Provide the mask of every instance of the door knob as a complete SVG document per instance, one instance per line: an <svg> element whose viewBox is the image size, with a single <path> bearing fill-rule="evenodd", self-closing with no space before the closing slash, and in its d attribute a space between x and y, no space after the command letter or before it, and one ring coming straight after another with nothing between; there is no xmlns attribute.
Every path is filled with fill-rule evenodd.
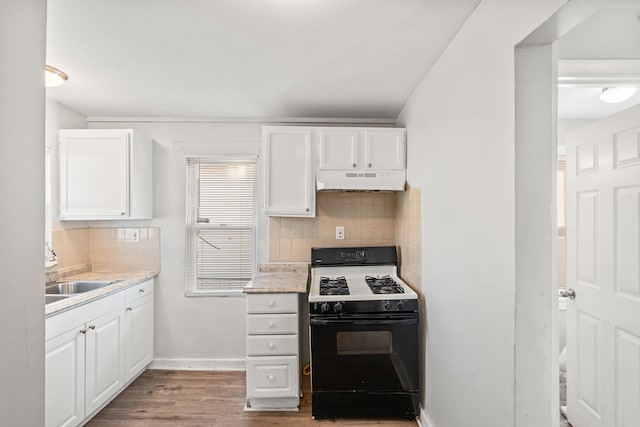
<svg viewBox="0 0 640 427"><path fill-rule="evenodd" d="M576 294L574 290L570 288L566 288L568 289L559 289L558 292L559 296L562 297L567 297L572 300L576 298Z"/></svg>

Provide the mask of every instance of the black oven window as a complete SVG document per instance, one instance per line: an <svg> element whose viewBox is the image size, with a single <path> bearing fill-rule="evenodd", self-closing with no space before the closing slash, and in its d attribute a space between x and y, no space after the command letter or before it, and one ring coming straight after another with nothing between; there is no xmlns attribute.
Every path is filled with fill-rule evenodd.
<svg viewBox="0 0 640 427"><path fill-rule="evenodd" d="M384 354L388 354L392 353L392 336L391 331L343 331L337 333L336 337L337 355L361 355Z"/></svg>

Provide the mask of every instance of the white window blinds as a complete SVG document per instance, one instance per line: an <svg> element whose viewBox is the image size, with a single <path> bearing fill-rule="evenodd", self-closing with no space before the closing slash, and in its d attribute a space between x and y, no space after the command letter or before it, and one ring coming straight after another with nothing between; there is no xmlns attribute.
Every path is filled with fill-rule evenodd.
<svg viewBox="0 0 640 427"><path fill-rule="evenodd" d="M200 157L187 158L186 233L186 295L191 296L215 295L221 293L237 292L250 281L256 270L256 159L239 159L235 160Z"/></svg>

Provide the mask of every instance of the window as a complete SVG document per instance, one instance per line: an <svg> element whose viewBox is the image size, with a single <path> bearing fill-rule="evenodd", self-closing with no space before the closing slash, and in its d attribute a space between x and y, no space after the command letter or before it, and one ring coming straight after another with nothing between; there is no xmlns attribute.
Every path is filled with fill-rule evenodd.
<svg viewBox="0 0 640 427"><path fill-rule="evenodd" d="M187 159L186 232L186 296L200 296L238 293L250 281L256 270L256 158L239 158L235 159L221 158L194 157Z"/></svg>

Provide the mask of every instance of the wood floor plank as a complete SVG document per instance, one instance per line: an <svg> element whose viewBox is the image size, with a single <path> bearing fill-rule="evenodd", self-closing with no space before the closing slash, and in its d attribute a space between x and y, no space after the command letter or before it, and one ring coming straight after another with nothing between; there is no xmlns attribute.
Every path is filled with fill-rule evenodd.
<svg viewBox="0 0 640 427"><path fill-rule="evenodd" d="M250 412L244 410L246 392L245 385L245 373L238 371L187 371L147 370L112 402L93 418L86 426L91 427L149 427L153 426L198 427L202 426L241 427L259 427L282 426L298 427L315 426L322 427L326 426L365 427L371 426L394 427L417 426L414 420L382 420L360 419L316 420L311 419L310 386L308 377L302 378L303 392L299 411L294 412L282 411Z"/></svg>

